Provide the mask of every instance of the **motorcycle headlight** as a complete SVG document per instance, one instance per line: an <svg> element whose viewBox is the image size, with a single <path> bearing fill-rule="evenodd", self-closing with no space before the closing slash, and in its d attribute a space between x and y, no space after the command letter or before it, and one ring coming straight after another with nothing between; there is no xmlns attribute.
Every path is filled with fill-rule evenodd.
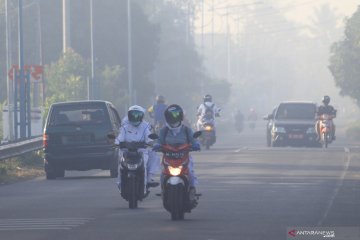
<svg viewBox="0 0 360 240"><path fill-rule="evenodd" d="M212 127L208 125L206 126L205 127L206 132L207 131L211 131L212 129Z"/></svg>
<svg viewBox="0 0 360 240"><path fill-rule="evenodd" d="M316 133L316 132L314 127L311 127L307 129L306 134L312 134Z"/></svg>
<svg viewBox="0 0 360 240"><path fill-rule="evenodd" d="M273 133L286 133L286 132L284 127L278 127L274 126L272 130Z"/></svg>
<svg viewBox="0 0 360 240"><path fill-rule="evenodd" d="M130 170L136 170L138 168L138 164L127 164L127 168Z"/></svg>
<svg viewBox="0 0 360 240"><path fill-rule="evenodd" d="M168 166L168 169L170 173L172 176L176 176L180 175L182 168L182 166L176 167Z"/></svg>

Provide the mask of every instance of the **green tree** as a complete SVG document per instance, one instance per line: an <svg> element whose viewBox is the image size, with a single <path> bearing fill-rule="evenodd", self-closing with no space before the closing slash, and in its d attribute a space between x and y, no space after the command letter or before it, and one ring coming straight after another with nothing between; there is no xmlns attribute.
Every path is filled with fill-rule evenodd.
<svg viewBox="0 0 360 240"><path fill-rule="evenodd" d="M124 114L124 110L122 107L126 106L128 99L128 93L127 88L122 87L127 85L126 80L124 77L124 68L119 65L114 66L105 66L104 69L99 77L101 78L101 93L102 99L112 102L117 108L122 115Z"/></svg>
<svg viewBox="0 0 360 240"><path fill-rule="evenodd" d="M334 78L336 84L340 89L340 94L344 96L348 96L356 100L357 103L360 107L360 38L360 5L356 12L346 21L345 35L344 39L333 44L331 51L330 63L329 68Z"/></svg>
<svg viewBox="0 0 360 240"><path fill-rule="evenodd" d="M45 69L46 82L47 96L47 105L49 106L51 103L59 101L65 101L82 100L87 98L87 80L89 69L89 64L77 53L72 50L70 50L63 54L58 61L49 65Z"/></svg>

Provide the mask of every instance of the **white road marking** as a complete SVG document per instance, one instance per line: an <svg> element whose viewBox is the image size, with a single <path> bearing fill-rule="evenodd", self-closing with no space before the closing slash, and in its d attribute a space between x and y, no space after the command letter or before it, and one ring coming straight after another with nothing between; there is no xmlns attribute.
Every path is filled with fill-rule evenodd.
<svg viewBox="0 0 360 240"><path fill-rule="evenodd" d="M347 154L346 160L342 173L338 182L332 195L328 204L325 212L322 218L318 223L318 226L322 226L322 225L324 221L327 217L333 205L335 199L338 194L339 191L342 186L347 172L350 164L351 158L349 154ZM346 153L346 150L345 151Z"/></svg>
<svg viewBox="0 0 360 240"><path fill-rule="evenodd" d="M0 219L0 231L4 231L33 230L69 230L75 227L85 224L94 218L44 218L42 219L38 218L35 219Z"/></svg>

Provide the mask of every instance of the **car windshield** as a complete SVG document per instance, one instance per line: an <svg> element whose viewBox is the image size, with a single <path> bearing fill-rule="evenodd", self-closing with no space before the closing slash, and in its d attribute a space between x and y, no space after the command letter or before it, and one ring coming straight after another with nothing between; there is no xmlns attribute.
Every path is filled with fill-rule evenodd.
<svg viewBox="0 0 360 240"><path fill-rule="evenodd" d="M315 117L316 106L313 104L309 104L296 103L292 104L281 104L278 108L275 118L278 119L298 119L309 120L313 120Z"/></svg>
<svg viewBox="0 0 360 240"><path fill-rule="evenodd" d="M102 106L93 105L89 104L85 104L78 105L74 104L74 105L55 106L53 112L49 125L68 125L91 124L100 124L107 120L106 119L105 111Z"/></svg>

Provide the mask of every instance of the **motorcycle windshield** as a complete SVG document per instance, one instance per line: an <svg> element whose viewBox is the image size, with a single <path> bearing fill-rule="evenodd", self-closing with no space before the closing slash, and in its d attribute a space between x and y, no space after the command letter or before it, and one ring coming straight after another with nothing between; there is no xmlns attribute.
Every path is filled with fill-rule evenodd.
<svg viewBox="0 0 360 240"><path fill-rule="evenodd" d="M128 152L124 152L123 156L125 161L127 162L125 163L132 164L139 164L137 163L141 162L142 158L142 153L140 152L132 152L126 151Z"/></svg>

